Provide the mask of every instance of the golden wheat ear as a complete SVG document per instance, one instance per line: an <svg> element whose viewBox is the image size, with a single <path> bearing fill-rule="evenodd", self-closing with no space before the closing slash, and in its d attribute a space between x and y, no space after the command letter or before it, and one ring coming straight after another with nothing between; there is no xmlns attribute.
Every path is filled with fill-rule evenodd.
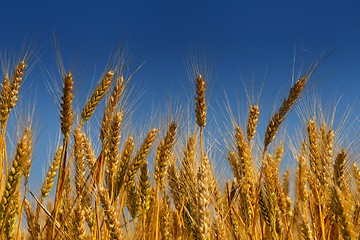
<svg viewBox="0 0 360 240"><path fill-rule="evenodd" d="M132 161L127 171L124 182L124 186L126 187L132 183L134 181L136 174L139 169L141 165L145 160L146 159L152 145L155 140L158 130L154 128L148 134L143 143L140 147Z"/></svg>
<svg viewBox="0 0 360 240"><path fill-rule="evenodd" d="M210 199L210 194L208 185L209 183L208 174L205 166L201 166L199 169L198 174L198 194L197 192L198 200L197 204L198 210L198 235L199 239L210 239L211 229L211 222Z"/></svg>
<svg viewBox="0 0 360 240"><path fill-rule="evenodd" d="M333 211L339 219L339 223L341 224L341 234L344 239L354 239L355 235L354 230L354 226L351 214L349 210L350 209L351 209L350 199L346 197L346 194L341 191L341 189L336 186L333 189L332 201L333 201L332 205L332 209Z"/></svg>
<svg viewBox="0 0 360 240"><path fill-rule="evenodd" d="M122 111L118 111L113 118L110 130L108 136L107 143L105 147L105 157L106 163L105 176L106 184L107 184L111 200L113 200L115 187L116 175L119 163L119 148L121 136L121 129L120 129L123 117Z"/></svg>
<svg viewBox="0 0 360 240"><path fill-rule="evenodd" d="M293 87L291 88L287 98L283 100L283 102L279 109L272 117L267 127L264 139L264 147L263 154L264 152L264 155L268 148L269 144L273 141L278 130L281 124L284 120L286 117L288 113L294 105L302 92L308 80L309 76L305 76L297 80Z"/></svg>
<svg viewBox="0 0 360 240"><path fill-rule="evenodd" d="M17 145L15 157L13 161L9 172L0 204L0 220L1 228L3 231L6 222L8 211L9 213L9 207L14 203L13 201L15 197L16 190L19 186L22 174L25 169L24 168L27 161L30 157L32 148L31 137L31 132L29 128L27 128L24 133L24 134L20 140Z"/></svg>
<svg viewBox="0 0 360 240"><path fill-rule="evenodd" d="M131 157L134 147L134 142L133 137L129 135L123 148L123 149L119 162L117 170L115 177L114 186L114 200L116 199L120 192L120 190L123 186L124 184L126 171L129 165Z"/></svg>
<svg viewBox="0 0 360 240"><path fill-rule="evenodd" d="M196 94L195 101L196 105L195 109L196 117L196 122L200 128L201 128L205 127L206 123L206 112L207 108L205 99L206 83L201 74L198 74L197 78L196 79Z"/></svg>
<svg viewBox="0 0 360 240"><path fill-rule="evenodd" d="M11 89L11 87L8 75L6 74L3 81L3 86L2 90L0 94L0 119L1 127L4 128L5 126L5 122L7 121L10 111L9 101Z"/></svg>
<svg viewBox="0 0 360 240"><path fill-rule="evenodd" d="M29 232L33 240L34 239L40 239L40 226L38 218L36 218L35 214L28 200L25 200L25 204L24 209L27 223L28 229Z"/></svg>
<svg viewBox="0 0 360 240"><path fill-rule="evenodd" d="M358 194L360 194L360 171L358 166L355 162L352 166L353 174L353 176L355 180Z"/></svg>
<svg viewBox="0 0 360 240"><path fill-rule="evenodd" d="M10 108L14 108L18 100L19 91L22 83L23 81L23 77L26 66L25 61L21 61L17 66L15 69L13 77L13 80L10 89L11 89L9 99L9 106Z"/></svg>
<svg viewBox="0 0 360 240"><path fill-rule="evenodd" d="M150 197L150 192L151 188L150 179L147 160L142 165L140 169L139 185L140 187L140 207L142 222L142 228L145 229L147 214L150 208L150 201L151 201Z"/></svg>
<svg viewBox="0 0 360 240"><path fill-rule="evenodd" d="M105 220L106 225L110 235L112 239L123 239L122 235L121 226L116 215L116 211L115 210L111 204L110 199L109 199L107 190L101 187L99 187L98 193L100 200L102 206L106 217Z"/></svg>
<svg viewBox="0 0 360 240"><path fill-rule="evenodd" d="M168 161L169 163L170 158L173 153L172 151L175 143L177 125L174 121L173 123L169 124L167 133L163 141L161 141L158 147L156 156L155 161L155 171L154 175L158 189L162 191L165 190L164 187L164 181L167 171Z"/></svg>
<svg viewBox="0 0 360 240"><path fill-rule="evenodd" d="M75 165L75 180L74 178L75 186L76 190L77 200L81 200L83 193L82 193L86 183L86 173L84 148L83 149L84 143L84 135L80 129L81 128L77 128L74 132L74 142L73 153Z"/></svg>
<svg viewBox="0 0 360 240"><path fill-rule="evenodd" d="M62 101L61 106L61 118L60 116L61 124L61 131L65 138L67 139L70 137L70 133L74 117L74 115L72 107L73 98L74 98L72 91L73 91L73 86L74 82L73 80L72 73L70 72L64 77L63 95L61 98Z"/></svg>
<svg viewBox="0 0 360 240"><path fill-rule="evenodd" d="M57 149L52 163L48 171L40 191L40 195L39 202L42 203L44 199L48 196L54 184L54 180L60 165L62 150L64 149L61 147ZM36 215L37 217L39 216L40 206L39 204L36 211Z"/></svg>
<svg viewBox="0 0 360 240"><path fill-rule="evenodd" d="M85 106L82 111L81 116L80 126L81 126L87 121L88 121L94 112L96 107L105 95L109 88L110 88L114 74L114 72L110 71L104 75L100 83L94 91L91 97L87 102Z"/></svg>
<svg viewBox="0 0 360 240"><path fill-rule="evenodd" d="M258 105L253 105L249 107L251 108L250 109L248 118L247 129L247 138L249 142L253 139L255 135L258 122L259 114L260 114Z"/></svg>
<svg viewBox="0 0 360 240"><path fill-rule="evenodd" d="M107 104L106 108L104 112L103 119L101 124L100 133L100 140L103 142L107 134L107 127L111 124L108 122L110 122L116 109L119 104L120 99L124 90L124 80L123 76L119 76L117 79L116 84L110 97Z"/></svg>

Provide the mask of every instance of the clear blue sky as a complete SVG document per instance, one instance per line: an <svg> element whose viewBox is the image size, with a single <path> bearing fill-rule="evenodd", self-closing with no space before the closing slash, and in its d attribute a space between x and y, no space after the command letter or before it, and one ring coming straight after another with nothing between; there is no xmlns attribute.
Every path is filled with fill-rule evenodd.
<svg viewBox="0 0 360 240"><path fill-rule="evenodd" d="M190 49L205 47L214 60L211 101L216 109L216 101L223 102L223 88L231 98L236 94L240 96L244 95L242 81L247 84L264 82L264 89L260 99L263 109L272 110L274 96L283 97L290 86L293 55L296 47L298 56L302 55L308 64L323 52L332 53L321 66L311 84L322 93L323 99L336 101L336 96L344 96L342 103L351 104L357 114L360 78L360 4L356 1L137 1L54 1L46 0L22 1L2 0L0 6L0 51L19 47L25 40L33 42L41 64L37 64L29 75L26 83L28 95L35 94L29 85L38 87L36 99L37 119L44 120L40 125L40 143L54 143L57 131L52 131L56 126L47 122L54 115L54 122L58 121L51 97L46 91L45 84L39 65L43 65L50 73L56 70L56 62L53 45L53 33L55 33L62 51L67 70L79 70L78 76L82 66L74 60L79 55L90 63L84 68L91 69L87 75L81 77L81 82L78 86L83 94L90 93L90 83L95 70L100 75L112 50L116 49L119 43L126 41L130 43L133 56L133 68L146 61L143 67L133 80L140 85L144 93L142 109L146 109L152 102L156 105L166 100L171 94L175 98L185 94L191 96L192 92L182 87L189 85L184 62ZM49 161L42 159L43 153L38 153L37 163ZM37 146L39 152L51 151L47 147ZM259 90L260 84L254 87ZM270 117L268 112L264 118Z"/></svg>

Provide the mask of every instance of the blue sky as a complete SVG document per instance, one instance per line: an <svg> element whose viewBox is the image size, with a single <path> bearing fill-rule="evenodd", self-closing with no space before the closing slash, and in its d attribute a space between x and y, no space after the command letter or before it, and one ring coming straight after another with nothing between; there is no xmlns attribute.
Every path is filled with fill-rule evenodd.
<svg viewBox="0 0 360 240"><path fill-rule="evenodd" d="M143 112L153 105L163 104L171 98L193 97L186 71L186 59L191 49L206 49L214 62L212 79L209 85L212 90L210 102L219 115L218 103L224 103L224 88L232 102L237 94L244 101L243 81L248 86L254 83L256 93L264 82L259 106L265 111L265 119L269 119L276 97L281 98L285 96L291 84L291 75L295 48L298 62L295 66L299 68L302 62L308 65L322 53L331 53L316 73L310 83L315 92L320 92L326 104L330 99L333 103L338 97L343 96L341 104L345 105L350 104L357 115L360 79L360 4L356 1L148 1L39 1L21 1L3 0L1 4L0 25L0 50L18 49L24 41L31 41L40 60L29 74L24 87L30 99L36 98L36 116L40 120L37 162L49 162L41 158L49 151L54 151L41 145L56 142L57 127L48 122L57 122L58 114L55 110L51 95L46 90L43 70L56 73L56 63L54 47L54 32L62 52L66 69L75 71L79 77L78 89L81 95L86 96L91 90L90 86L96 74L101 74L111 52L122 42L127 42L132 56L132 69L146 62L133 80L144 94L139 109ZM89 65L73 60L79 57ZM38 87L36 91L29 88L34 86Z"/></svg>

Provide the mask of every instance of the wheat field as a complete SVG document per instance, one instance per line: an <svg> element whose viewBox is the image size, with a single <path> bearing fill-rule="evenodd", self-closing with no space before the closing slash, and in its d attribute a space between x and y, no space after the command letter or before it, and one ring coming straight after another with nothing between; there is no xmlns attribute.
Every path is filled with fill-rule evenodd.
<svg viewBox="0 0 360 240"><path fill-rule="evenodd" d="M245 124L233 121L229 127L232 137L224 144L226 160L232 173L220 176L216 172L213 156L206 141L208 102L206 73L195 67L192 81L195 91L191 104L195 119L189 119L170 116L159 124L149 123L142 127L143 134L126 131L124 126L132 126L124 95L132 75L125 76L121 59L105 72L79 113L73 109L76 96L73 83L77 81L70 70L62 69L60 107L58 127L62 134L59 146L54 148L51 163L39 189L30 189L29 183L34 147L34 132L31 125L23 126L19 123L21 133L14 150L9 152L9 140L7 128L9 118L16 109L25 76L30 64L29 58L19 58L13 67L3 71L0 98L0 120L1 126L0 149L0 239L255 239L360 239L360 172L356 154L349 154L350 149L336 141L339 137L331 122L326 122L315 113L306 119L303 136L289 136L298 139L297 147L278 140L278 133L284 121L303 96L303 91L316 69L316 63L294 83L272 115L262 136L257 131L259 118L264 117L258 104L249 104ZM293 169L281 169L281 162L288 156L294 156L296 163ZM106 104L99 121L93 117L100 103ZM191 125L186 130L183 125ZM94 140L94 133L99 133Z"/></svg>

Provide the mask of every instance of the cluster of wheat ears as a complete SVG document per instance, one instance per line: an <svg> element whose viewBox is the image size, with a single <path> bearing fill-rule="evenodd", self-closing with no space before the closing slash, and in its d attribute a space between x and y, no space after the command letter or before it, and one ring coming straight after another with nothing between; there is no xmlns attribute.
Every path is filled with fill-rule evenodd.
<svg viewBox="0 0 360 240"><path fill-rule="evenodd" d="M16 105L28 63L26 57L16 63L13 70L4 72L0 98L0 121L1 125L0 148L0 239L230 239L360 239L360 171L355 160L350 157L347 149L335 145L336 132L329 124L314 117L307 120L306 133L301 142L299 149L292 149L297 162L297 170L287 170L282 177L280 164L287 149L282 140L278 145L274 144L279 127L302 95L303 90L312 74L315 66L296 81L278 109L271 117L261 142L255 142L260 111L257 104L249 106L246 129L241 128L239 122L227 127L233 131L231 140L227 145L228 152L226 158L233 172L227 176L226 186L220 188L212 163L217 159L211 159L204 137L207 120L206 80L200 71L194 75L194 108L196 120L187 135L182 133L180 120L170 120L162 126L154 126L142 131L149 131L141 137L123 133L122 127L126 112L122 99L129 77L124 77L124 69L117 67L106 72L78 116L73 108L75 79L70 71L63 73L60 112L61 146L54 150L54 155L40 190L30 188L28 182L32 163L33 133L31 126L23 127L12 157L7 154L7 123L12 110ZM101 100L105 100L105 108L101 122L88 124ZM91 139L89 132L100 132L98 142ZM95 141L100 146L92 146ZM49 194L55 188L55 194Z"/></svg>

